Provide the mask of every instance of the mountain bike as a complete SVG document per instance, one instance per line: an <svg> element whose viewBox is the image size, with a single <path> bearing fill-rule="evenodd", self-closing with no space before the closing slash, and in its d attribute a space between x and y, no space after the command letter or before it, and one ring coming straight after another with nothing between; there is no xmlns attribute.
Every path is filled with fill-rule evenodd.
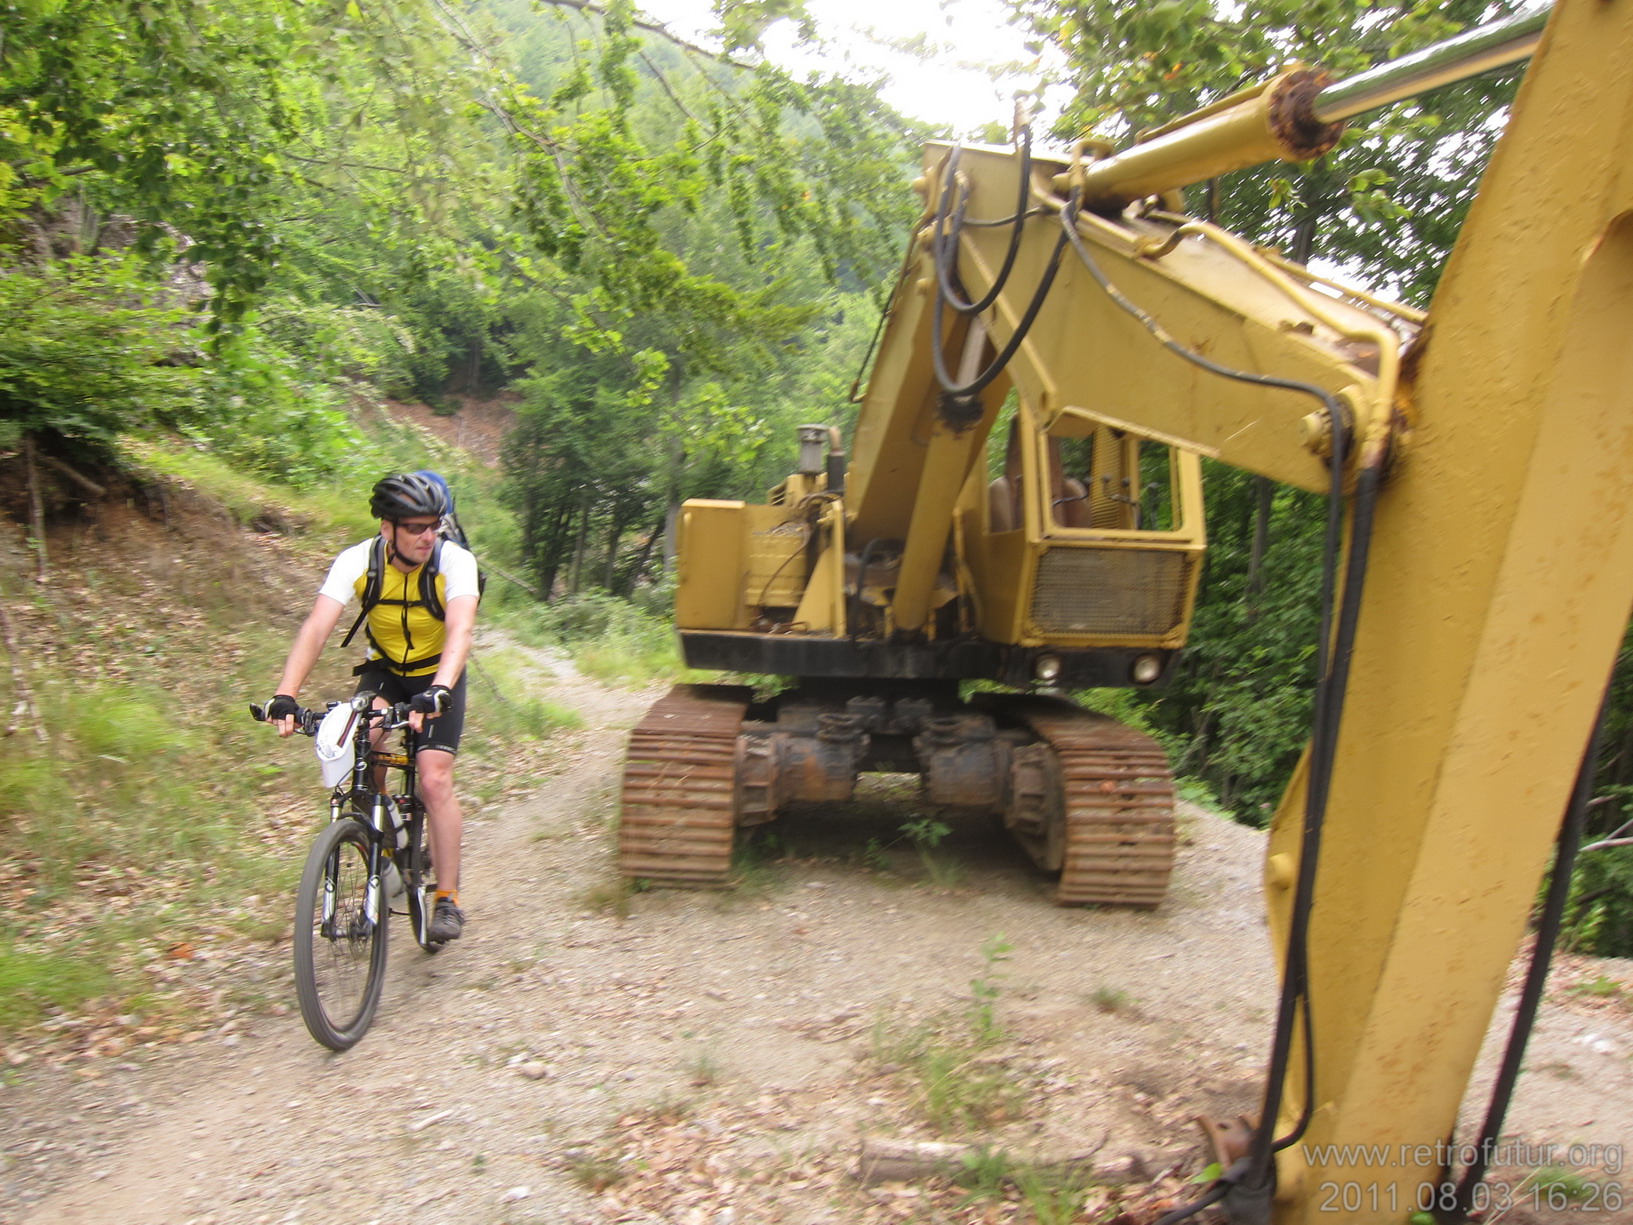
<svg viewBox="0 0 1633 1225"><path fill-rule="evenodd" d="M314 738L332 790L329 800L330 821L311 846L297 891L293 952L296 992L303 1021L316 1042L342 1052L354 1046L369 1029L383 991L391 914L407 914L416 942L429 954L442 947L429 936L433 905L425 811L417 790L416 736L407 721L409 704L375 708L373 693L364 689L346 703L330 702L324 711L301 709L296 714L298 731ZM401 749L385 748L385 735L402 730ZM251 705L252 717L266 722L265 708ZM398 771L398 788L388 787L389 771ZM405 909L392 910L398 898Z"/></svg>

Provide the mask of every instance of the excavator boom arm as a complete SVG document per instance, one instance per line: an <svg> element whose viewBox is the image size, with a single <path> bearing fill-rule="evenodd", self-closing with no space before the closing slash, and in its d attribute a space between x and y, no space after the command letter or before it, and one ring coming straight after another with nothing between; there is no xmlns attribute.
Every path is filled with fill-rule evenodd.
<svg viewBox="0 0 1633 1225"><path fill-rule="evenodd" d="M1333 431L1343 431L1347 484L1357 463L1390 463L1373 530L1346 705L1332 761L1324 840L1306 932L1314 1083L1306 1083L1295 1056L1276 1135L1309 1125L1277 1158L1276 1222L1314 1225L1324 1187L1365 1186L1358 1222L1401 1221L1447 1173L1415 1162L1453 1133L1466 1084L1521 935L1633 601L1633 135L1633 0L1564 0L1556 7L1428 318L1355 294L1334 294L1303 271L1207 226L1158 210L1084 209L1094 164L1025 159L1010 150L930 148L924 180L930 205L904 274L859 422L848 494L853 537L899 539L926 564L901 568L896 624L916 626L948 532L950 498L967 477L1006 392L1014 386L1047 429L1075 415L1176 444L1306 489L1330 488ZM1285 946L1303 839L1308 775L1301 771L1275 818L1266 880L1273 928ZM949 278L958 295L994 300L971 321L935 304ZM955 390L1007 349L1012 355L972 404ZM1399 1153L1400 1161L1343 1168L1312 1153ZM1009 227L1015 209L1024 175L1027 219L1006 281Z"/></svg>

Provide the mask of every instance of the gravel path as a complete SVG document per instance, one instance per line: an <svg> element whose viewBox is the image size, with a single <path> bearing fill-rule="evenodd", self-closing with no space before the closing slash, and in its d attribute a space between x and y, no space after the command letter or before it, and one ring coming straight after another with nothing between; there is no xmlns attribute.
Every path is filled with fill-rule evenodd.
<svg viewBox="0 0 1633 1225"><path fill-rule="evenodd" d="M983 1058L1014 1091L984 1134L987 1142L1047 1158L1094 1153L1102 1163L1137 1153L1156 1177L1192 1153L1192 1114L1251 1112L1268 1043L1274 981L1257 888L1262 835L1196 811L1183 817L1184 845L1170 899L1154 914L1057 910L1021 855L985 825L956 829L942 849L939 884L910 849L890 846L904 817L886 789L840 819L792 818L779 833L788 856L765 855L734 894L652 893L616 900L610 828L623 735L654 695L618 692L563 674L552 696L587 716L558 774L527 799L484 811L467 828L467 937L433 958L397 930L383 1005L371 1033L355 1051L335 1057L310 1041L292 1007L237 1016L202 1040L68 1067L27 1066L0 1083L0 1221L7 1225L301 1222L671 1222L706 1225L904 1220L1029 1220L1012 1196L980 1216L911 1186L862 1189L847 1172L863 1132L930 1140L923 1090L896 1053L925 1041L968 1042L984 999L1003 1035ZM1633 1029L1626 1010L1554 1006L1546 1013L1510 1128L1542 1140L1614 1143L1633 1135ZM291 998L283 970L271 997Z"/></svg>

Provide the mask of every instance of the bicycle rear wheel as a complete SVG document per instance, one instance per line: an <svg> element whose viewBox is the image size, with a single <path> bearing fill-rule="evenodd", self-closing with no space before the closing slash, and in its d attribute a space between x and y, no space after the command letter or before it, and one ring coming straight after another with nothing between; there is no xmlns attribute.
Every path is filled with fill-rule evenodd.
<svg viewBox="0 0 1633 1225"><path fill-rule="evenodd" d="M360 1040L371 1023L383 989L386 960L388 906L381 900L379 922L371 921L367 913L369 831L352 818L332 822L315 840L303 871L297 898L294 937L295 985L301 1013L309 1032L319 1043L335 1051L346 1051Z"/></svg>

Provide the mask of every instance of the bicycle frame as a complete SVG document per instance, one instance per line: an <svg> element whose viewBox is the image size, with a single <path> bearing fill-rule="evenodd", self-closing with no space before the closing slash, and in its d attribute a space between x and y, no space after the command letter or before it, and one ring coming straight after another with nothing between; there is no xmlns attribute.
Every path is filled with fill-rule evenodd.
<svg viewBox="0 0 1633 1225"><path fill-rule="evenodd" d="M411 856L398 857L398 853L416 844L425 815L417 790L417 764L418 736L406 722L406 705L374 707L375 693L364 690L350 701L359 716L353 733L355 752L351 777L336 787L330 797L331 821L357 819L371 830L368 858L369 878L364 908L367 922L379 925L385 918L384 870L387 862L394 864L411 899L421 886L419 865L410 862ZM332 869L325 874L322 916L326 931L333 920L335 879ZM404 732L404 743L400 753L377 747L377 740L398 729ZM387 784L387 770L402 770L401 791L393 795ZM410 905L418 942L425 943L420 907Z"/></svg>

